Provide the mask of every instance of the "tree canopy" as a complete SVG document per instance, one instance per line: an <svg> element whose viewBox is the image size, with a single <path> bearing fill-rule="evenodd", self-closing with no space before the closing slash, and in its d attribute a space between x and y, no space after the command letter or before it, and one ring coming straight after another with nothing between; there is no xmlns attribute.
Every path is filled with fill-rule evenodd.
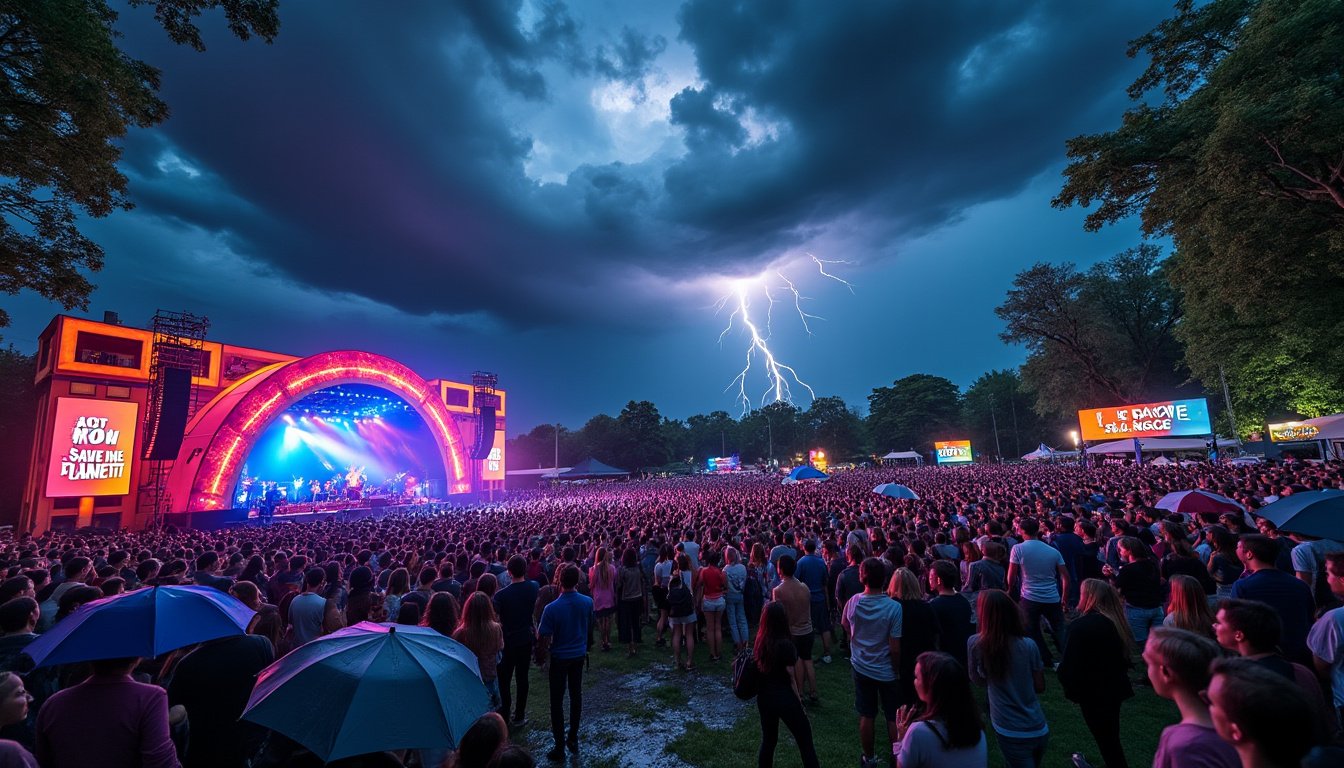
<svg viewBox="0 0 1344 768"><path fill-rule="evenodd" d="M168 107L157 97L159 70L127 55L117 47L116 14L104 0L0 0L0 291L11 294L30 289L69 308L86 308L93 285L86 274L101 269L104 254L100 246L78 230L78 216L104 217L116 210L131 208L126 178L116 166L122 154L117 142L132 127L148 128L168 118ZM173 40L204 49L195 20L205 10L221 8L231 32L246 40L254 35L270 42L278 31L278 0L128 0L129 6L154 6L154 15ZM9 315L0 309L0 328L9 324Z"/></svg>

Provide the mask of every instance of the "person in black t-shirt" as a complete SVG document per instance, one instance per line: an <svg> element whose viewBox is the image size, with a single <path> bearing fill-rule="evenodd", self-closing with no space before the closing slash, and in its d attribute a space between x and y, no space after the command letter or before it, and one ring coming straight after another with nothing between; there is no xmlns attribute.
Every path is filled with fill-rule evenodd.
<svg viewBox="0 0 1344 768"><path fill-rule="evenodd" d="M515 727L524 725L528 691L528 675L535 636L533 613L539 591L537 583L526 579L527 562L520 554L509 558L507 566L510 583L498 591L493 598L495 609L504 635L504 647L498 667L498 680L501 704L499 713ZM515 675L517 679L517 701L510 714L512 704L511 685Z"/></svg>

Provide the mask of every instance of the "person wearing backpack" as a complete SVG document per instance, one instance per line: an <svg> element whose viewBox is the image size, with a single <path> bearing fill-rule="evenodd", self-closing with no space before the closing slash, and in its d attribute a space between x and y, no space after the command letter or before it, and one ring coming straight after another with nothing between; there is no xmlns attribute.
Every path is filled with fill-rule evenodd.
<svg viewBox="0 0 1344 768"><path fill-rule="evenodd" d="M753 659L756 666L756 696L761 728L761 743L758 750L758 768L772 768L781 722L788 728L798 746L804 768L819 768L820 764L814 744L810 722L801 702L794 672L798 657L787 612L781 603L771 601L762 611L754 644Z"/></svg>
<svg viewBox="0 0 1344 768"><path fill-rule="evenodd" d="M694 670L693 656L696 637L696 582L694 573L690 567L689 557L682 552L676 559L677 569L673 571L668 592L669 622L672 628L672 640L674 655L674 663L678 668L688 671ZM681 660L683 640L686 648L686 661L683 667Z"/></svg>

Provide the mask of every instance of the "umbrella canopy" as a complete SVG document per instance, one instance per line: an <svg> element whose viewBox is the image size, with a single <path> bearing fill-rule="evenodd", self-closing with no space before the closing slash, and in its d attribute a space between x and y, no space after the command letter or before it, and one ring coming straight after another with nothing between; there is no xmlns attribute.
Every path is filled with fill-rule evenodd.
<svg viewBox="0 0 1344 768"><path fill-rule="evenodd" d="M908 487L904 485L895 483L883 483L873 488L874 493L892 498L917 500L920 498L918 494Z"/></svg>
<svg viewBox="0 0 1344 768"><path fill-rule="evenodd" d="M1241 513L1245 511L1243 506L1230 498L1205 490L1196 489L1169 493L1162 497L1155 506L1159 508L1192 516L1202 514Z"/></svg>
<svg viewBox="0 0 1344 768"><path fill-rule="evenodd" d="M454 748L467 729L490 708L489 696L481 680L475 654L465 646L426 627L361 622L305 644L261 671L242 718L289 736L326 762L349 756L400 748Z"/></svg>
<svg viewBox="0 0 1344 768"><path fill-rule="evenodd" d="M788 479L795 481L810 480L825 480L830 477L822 472L808 465L803 465L793 468L788 475Z"/></svg>
<svg viewBox="0 0 1344 768"><path fill-rule="evenodd" d="M255 612L233 596L213 588L201 586L160 586L121 594L84 604L23 649L39 667L93 660L138 657L152 658L182 647L223 637L244 634Z"/></svg>
<svg viewBox="0 0 1344 768"><path fill-rule="evenodd" d="M1270 520L1282 531L1344 541L1344 491L1333 489L1295 493L1256 510L1253 514Z"/></svg>

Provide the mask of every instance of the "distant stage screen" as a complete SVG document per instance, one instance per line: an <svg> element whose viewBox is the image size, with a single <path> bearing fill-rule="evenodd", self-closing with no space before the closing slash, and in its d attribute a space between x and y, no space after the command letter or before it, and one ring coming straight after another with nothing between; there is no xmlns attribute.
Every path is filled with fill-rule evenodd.
<svg viewBox="0 0 1344 768"><path fill-rule="evenodd" d="M1161 402L1082 410L1078 414L1082 439L1086 441L1104 441L1127 438L1205 435L1212 433L1207 401L1200 399Z"/></svg>
<svg viewBox="0 0 1344 768"><path fill-rule="evenodd" d="M970 463L973 459L971 444L970 440L961 440L957 441L945 441L935 442L936 459L938 464L951 464Z"/></svg>
<svg viewBox="0 0 1344 768"><path fill-rule="evenodd" d="M728 472L740 470L740 459L738 454L726 457L712 457L708 459L707 466L709 472Z"/></svg>
<svg viewBox="0 0 1344 768"><path fill-rule="evenodd" d="M132 460L139 421L137 403L60 397L57 402L51 453L45 495L49 497L86 497L127 495L130 489Z"/></svg>

